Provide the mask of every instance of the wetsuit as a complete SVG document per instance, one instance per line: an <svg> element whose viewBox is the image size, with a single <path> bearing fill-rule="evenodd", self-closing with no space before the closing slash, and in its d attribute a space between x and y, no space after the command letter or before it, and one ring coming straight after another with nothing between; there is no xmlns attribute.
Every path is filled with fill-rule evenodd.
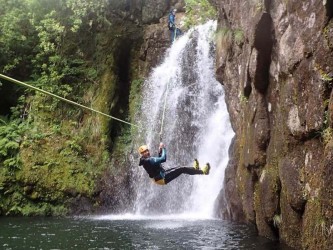
<svg viewBox="0 0 333 250"><path fill-rule="evenodd" d="M175 21L175 14L174 14L171 12L170 12L168 21L168 25L171 35L171 41L172 43L175 39L177 37L181 35L182 35L182 33L180 29L176 28Z"/></svg>
<svg viewBox="0 0 333 250"><path fill-rule="evenodd" d="M175 14L172 13L172 10L169 15L168 24L169 22L169 30L170 30L175 27Z"/></svg>
<svg viewBox="0 0 333 250"><path fill-rule="evenodd" d="M166 162L166 150L167 149L163 148L161 153L160 153L159 157L150 157L146 158L142 157L140 159L139 166L143 166L150 178L154 180L156 184L164 185L170 182L182 174L197 175L202 175L203 171L198 169L185 167L173 168L165 170L161 165L161 163Z"/></svg>

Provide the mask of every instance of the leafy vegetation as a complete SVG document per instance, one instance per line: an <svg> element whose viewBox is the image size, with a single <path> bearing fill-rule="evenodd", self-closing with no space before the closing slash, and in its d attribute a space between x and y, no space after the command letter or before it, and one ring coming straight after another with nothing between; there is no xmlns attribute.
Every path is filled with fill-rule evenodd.
<svg viewBox="0 0 333 250"><path fill-rule="evenodd" d="M234 29L233 29L226 27L222 27L218 29L215 36L216 36L216 40L218 45L220 48L220 49L229 50L233 43L233 41L236 45L241 46L243 45L245 39L243 30L238 28Z"/></svg>
<svg viewBox="0 0 333 250"><path fill-rule="evenodd" d="M19 120L7 121L0 119L1 124L0 127L0 158L3 163L3 167L7 167L10 173L16 172L14 171L20 168L20 162L18 154L20 146L22 139L22 135L25 131L25 124L23 123L19 124Z"/></svg>
<svg viewBox="0 0 333 250"><path fill-rule="evenodd" d="M239 97L240 101L242 104L246 104L247 103L249 98L242 93L240 93Z"/></svg>
<svg viewBox="0 0 333 250"><path fill-rule="evenodd" d="M188 28L192 27L196 25L204 23L209 20L215 20L217 17L217 12L215 8L210 4L208 0L185 0L186 8L186 12L185 10L186 15L185 22L185 27Z"/></svg>
<svg viewBox="0 0 333 250"><path fill-rule="evenodd" d="M329 118L328 117L329 115L327 109L324 113L324 118L322 130L320 132L321 137L323 141L324 145L326 145L330 142L333 137L333 130L330 126ZM325 104L327 106L328 104L329 103Z"/></svg>
<svg viewBox="0 0 333 250"><path fill-rule="evenodd" d="M234 32L234 40L237 45L241 45L244 41L244 34L243 30L239 29L235 29Z"/></svg>
<svg viewBox="0 0 333 250"><path fill-rule="evenodd" d="M232 30L226 27L221 27L223 28L219 28L216 32L216 38L217 50L220 51L227 51L231 48L233 39L233 34Z"/></svg>
<svg viewBox="0 0 333 250"><path fill-rule="evenodd" d="M108 120L82 110L39 93L35 93L30 90L24 90L11 112L0 117L0 214L17 215L57 215L66 213L71 199L85 197L94 202L96 191L96 184L105 169L110 167L109 141L115 141L118 148L118 154L130 140L130 131L123 131L119 139L110 137L109 133L111 124ZM109 40L114 41L117 33L97 35L106 26L110 28L111 22L107 20L108 1L83 0L79 1L73 0L56 1L52 0L0 0L0 31L0 72L21 80L26 81L35 86L102 111L108 113L111 105L108 105L114 94L116 78L113 71L112 42L104 42ZM140 82L137 83L135 89L139 88ZM131 99L137 98L132 94Z"/></svg>

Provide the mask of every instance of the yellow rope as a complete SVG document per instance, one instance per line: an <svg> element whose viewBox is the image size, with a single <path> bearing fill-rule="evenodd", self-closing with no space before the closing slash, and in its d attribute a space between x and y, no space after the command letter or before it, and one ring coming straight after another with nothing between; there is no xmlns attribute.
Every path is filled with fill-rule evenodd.
<svg viewBox="0 0 333 250"><path fill-rule="evenodd" d="M174 36L173 41L175 41L177 36L177 29L175 24L174 27Z"/></svg>
<svg viewBox="0 0 333 250"><path fill-rule="evenodd" d="M160 135L160 139L162 142L162 138L163 128L165 115L166 107L167 98L169 86L169 82L168 81L167 86L165 93L164 100L164 104L162 116L161 123Z"/></svg>
<svg viewBox="0 0 333 250"><path fill-rule="evenodd" d="M52 93L38 88L28 84L9 77L4 75L0 74L0 78L4 79L10 82L26 87L30 88L37 91L51 96L55 98L66 102L74 105L88 110L99 114L109 118L112 119L116 120L120 122L125 123L132 126L139 127L136 125L120 119L104 113L100 111L93 109L83 105L67 99L59 96Z"/></svg>

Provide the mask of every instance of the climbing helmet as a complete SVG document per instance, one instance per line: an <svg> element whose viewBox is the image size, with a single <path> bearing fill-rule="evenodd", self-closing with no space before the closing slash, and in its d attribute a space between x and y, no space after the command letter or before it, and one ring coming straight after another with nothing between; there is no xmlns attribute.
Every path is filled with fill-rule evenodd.
<svg viewBox="0 0 333 250"><path fill-rule="evenodd" d="M138 150L140 154L143 154L147 149L148 151L148 146L147 145L143 145L141 146L140 146Z"/></svg>

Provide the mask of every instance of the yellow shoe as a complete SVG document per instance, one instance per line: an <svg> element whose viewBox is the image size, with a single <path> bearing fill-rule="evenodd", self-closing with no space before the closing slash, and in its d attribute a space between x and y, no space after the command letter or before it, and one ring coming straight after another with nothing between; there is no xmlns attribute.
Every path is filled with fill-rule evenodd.
<svg viewBox="0 0 333 250"><path fill-rule="evenodd" d="M209 175L210 169L210 164L209 163L205 163L207 164L201 169L204 175Z"/></svg>
<svg viewBox="0 0 333 250"><path fill-rule="evenodd" d="M193 164L193 168L197 170L199 170L199 163L197 159L195 159Z"/></svg>

